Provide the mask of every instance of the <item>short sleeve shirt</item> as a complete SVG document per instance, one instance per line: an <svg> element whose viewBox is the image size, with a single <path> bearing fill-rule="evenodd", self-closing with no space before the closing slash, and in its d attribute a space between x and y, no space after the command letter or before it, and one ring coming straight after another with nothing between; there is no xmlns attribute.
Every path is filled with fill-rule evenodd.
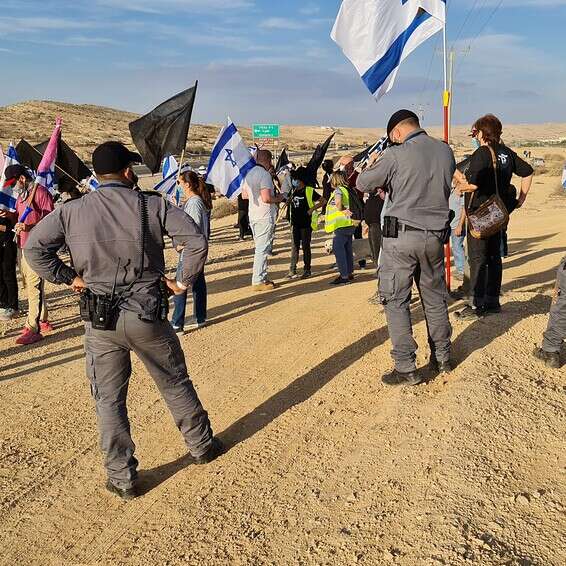
<svg viewBox="0 0 566 566"><path fill-rule="evenodd" d="M54 210L54 205L52 195L43 187L38 185L34 198L31 208L32 208L32 212L28 215L24 224L33 226L37 224L46 216ZM26 209L27 205L26 200L18 197L16 204L16 210L18 218L20 218ZM24 248L31 232L27 231L25 232L21 232L18 239L18 244L20 248Z"/></svg>
<svg viewBox="0 0 566 566"><path fill-rule="evenodd" d="M291 224L295 227L305 229L311 226L312 216L308 214L309 208L305 189L296 191L292 198L290 207L291 215ZM313 190L313 202L316 202L320 200L320 195Z"/></svg>
<svg viewBox="0 0 566 566"><path fill-rule="evenodd" d="M245 180L244 187L248 195L249 201L249 217L250 221L255 221L268 220L275 221L277 214L277 205L264 203L261 197L261 190L266 189L270 191L271 196L274 196L274 187L272 178L270 173L261 166L256 166L248 173Z"/></svg>
<svg viewBox="0 0 566 566"><path fill-rule="evenodd" d="M472 155L466 176L469 183L478 187L473 197L471 207L473 211L496 193L496 185L492 154L488 146L482 146ZM503 145L499 145L496 150L497 158L497 182L501 196L508 192L514 173L520 177L527 177L533 174L533 168L526 162L510 149ZM466 199L471 200L471 195Z"/></svg>

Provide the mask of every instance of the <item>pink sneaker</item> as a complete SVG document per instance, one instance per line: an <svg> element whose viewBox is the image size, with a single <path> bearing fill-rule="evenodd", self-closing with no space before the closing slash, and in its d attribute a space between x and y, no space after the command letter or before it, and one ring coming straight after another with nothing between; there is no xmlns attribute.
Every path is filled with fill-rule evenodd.
<svg viewBox="0 0 566 566"><path fill-rule="evenodd" d="M50 322L46 321L41 321L40 324L40 333L46 333L53 332L54 328Z"/></svg>
<svg viewBox="0 0 566 566"><path fill-rule="evenodd" d="M29 329L30 328L25 328L23 332L20 337L16 339L16 344L21 345L30 345L40 341L44 338L41 333L36 333Z"/></svg>

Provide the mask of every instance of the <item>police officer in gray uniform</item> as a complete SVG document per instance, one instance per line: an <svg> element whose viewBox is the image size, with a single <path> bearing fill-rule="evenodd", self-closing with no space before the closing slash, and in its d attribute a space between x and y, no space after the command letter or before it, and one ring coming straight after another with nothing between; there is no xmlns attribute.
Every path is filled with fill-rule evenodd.
<svg viewBox="0 0 566 566"><path fill-rule="evenodd" d="M397 145L386 150L377 161L358 176L357 189L369 193L379 188L388 189L389 201L383 228L383 247L379 269L379 295L385 309L396 370L382 378L386 385L416 385L424 379L416 370L416 356L417 344L413 337L410 306L413 281L418 286L424 310L431 351L430 368L442 373L451 371L451 326L449 321L444 266L444 242L449 233L449 198L455 167L454 155L448 145L429 136L420 126L418 117L410 110L400 110L391 117L387 130L390 140Z"/></svg>
<svg viewBox="0 0 566 566"><path fill-rule="evenodd" d="M557 279L556 296L550 311L550 317L548 325L541 348L535 349L534 353L535 357L544 362L550 368L559 369L561 366L560 353L563 341L566 339L566 257L564 257L559 266Z"/></svg>
<svg viewBox="0 0 566 566"><path fill-rule="evenodd" d="M127 390L132 370L130 352L135 352L155 381L190 451L189 460L197 464L209 463L222 452L222 443L214 438L209 419L188 376L184 355L178 338L167 319L168 293L181 294L202 271L208 252L207 241L191 218L180 209L168 203L158 193L144 193L133 190L136 178L131 166L142 158L117 142L106 142L93 151L93 166L101 183L99 189L80 199L63 205L36 226L23 252L29 263L40 276L56 284L66 284L81 294L81 315L85 323L86 368L96 406L101 443L108 475L107 490L125 499L132 499L139 494L136 484L138 462L134 456L135 445L131 437L126 405ZM164 235L171 236L174 247L184 247L182 276L180 282L164 278ZM65 244L69 247L73 268L62 262L56 251Z"/></svg>

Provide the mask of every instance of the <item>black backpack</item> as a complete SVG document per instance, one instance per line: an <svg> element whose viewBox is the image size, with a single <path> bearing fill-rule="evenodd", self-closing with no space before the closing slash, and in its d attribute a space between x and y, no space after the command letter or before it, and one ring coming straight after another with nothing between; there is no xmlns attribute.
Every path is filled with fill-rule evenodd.
<svg viewBox="0 0 566 566"><path fill-rule="evenodd" d="M349 209L352 213L351 220L362 221L364 218L364 206L356 190L352 188L347 188L349 196Z"/></svg>

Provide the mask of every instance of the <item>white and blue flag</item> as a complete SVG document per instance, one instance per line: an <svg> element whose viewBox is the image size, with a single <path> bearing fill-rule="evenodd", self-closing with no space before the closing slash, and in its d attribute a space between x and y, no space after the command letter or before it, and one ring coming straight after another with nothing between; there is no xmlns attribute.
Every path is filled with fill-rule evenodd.
<svg viewBox="0 0 566 566"><path fill-rule="evenodd" d="M14 185L7 186L6 181L5 172L8 166L20 164L19 158L15 148L11 142L5 155L4 164L0 180L0 210L6 210L15 213L17 196L14 191Z"/></svg>
<svg viewBox="0 0 566 566"><path fill-rule="evenodd" d="M154 190L163 194L167 200L177 205L180 200L180 188L178 185L179 165L176 159L172 156L169 156L164 159L163 163L162 172L163 180L154 187Z"/></svg>
<svg viewBox="0 0 566 566"><path fill-rule="evenodd" d="M100 183L94 173L86 182L86 184L88 188L91 192L94 191L98 190Z"/></svg>
<svg viewBox="0 0 566 566"><path fill-rule="evenodd" d="M563 170L562 181L562 186L566 191L566 165L565 165Z"/></svg>
<svg viewBox="0 0 566 566"><path fill-rule="evenodd" d="M406 57L430 37L443 29L446 19L446 0L343 0L331 36L355 67L369 90L375 98L379 99L390 91L393 86L399 67Z"/></svg>
<svg viewBox="0 0 566 566"><path fill-rule="evenodd" d="M212 151L208 167L206 182L212 185L229 199L235 199L242 191L242 187L246 176L256 163L233 122L228 117L226 125L222 129Z"/></svg>

